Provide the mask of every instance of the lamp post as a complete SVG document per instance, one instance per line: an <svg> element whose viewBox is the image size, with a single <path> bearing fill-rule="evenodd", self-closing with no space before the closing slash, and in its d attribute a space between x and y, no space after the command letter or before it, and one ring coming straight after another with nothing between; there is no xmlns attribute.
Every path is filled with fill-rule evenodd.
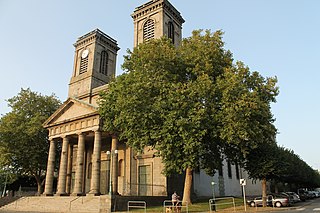
<svg viewBox="0 0 320 213"><path fill-rule="evenodd" d="M2 197L6 196L5 195L7 182L7 177L8 175L6 171L5 181L4 186L4 188L2 194L1 198Z"/></svg>
<svg viewBox="0 0 320 213"><path fill-rule="evenodd" d="M109 175L109 195L111 196L113 195L112 188L112 184L113 184L112 180L113 176L112 178L112 171L114 167L115 169L116 164L116 160L115 156L118 154L118 150L110 150L112 151L107 151L106 153L108 157L109 161L109 172L110 170Z"/></svg>
<svg viewBox="0 0 320 213"><path fill-rule="evenodd" d="M213 210L216 211L215 200L215 191L214 187L215 183L214 181L211 182L212 188L212 194L213 196L211 205L213 205Z"/></svg>
<svg viewBox="0 0 320 213"><path fill-rule="evenodd" d="M13 168L11 166L7 166L4 168L5 172L5 180L4 187L1 197L4 197L6 192L6 188L8 177L9 169Z"/></svg>
<svg viewBox="0 0 320 213"><path fill-rule="evenodd" d="M212 194L213 192L212 196L213 194L213 199L215 199L215 192L214 188L215 182L213 181L211 182L212 188Z"/></svg>

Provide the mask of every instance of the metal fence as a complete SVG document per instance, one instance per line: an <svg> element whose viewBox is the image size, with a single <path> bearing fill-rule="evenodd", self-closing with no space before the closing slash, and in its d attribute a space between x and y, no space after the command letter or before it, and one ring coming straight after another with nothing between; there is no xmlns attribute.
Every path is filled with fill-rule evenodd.
<svg viewBox="0 0 320 213"><path fill-rule="evenodd" d="M146 202L144 201L128 201L127 208L127 212L130 212L130 209L144 209L144 212L146 213L146 207L147 209Z"/></svg>
<svg viewBox="0 0 320 213"><path fill-rule="evenodd" d="M220 198L210 199L209 202L210 212L217 211L218 211L219 207L219 206L228 207L233 207L234 212L236 211L235 204L235 202L234 197L222 197L224 198Z"/></svg>
<svg viewBox="0 0 320 213"><path fill-rule="evenodd" d="M184 212L188 213L189 209L188 211L188 202L186 201L180 201L176 204L174 205L172 201L170 200L165 200L163 203L163 211L164 213L168 212L177 213Z"/></svg>

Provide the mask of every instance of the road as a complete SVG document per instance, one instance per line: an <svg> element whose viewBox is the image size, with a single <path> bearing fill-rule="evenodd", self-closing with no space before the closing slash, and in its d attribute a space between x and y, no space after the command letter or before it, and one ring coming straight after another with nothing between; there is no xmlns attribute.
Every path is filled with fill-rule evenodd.
<svg viewBox="0 0 320 213"><path fill-rule="evenodd" d="M318 212L320 213L320 198L317 198L315 199L304 202L301 202L296 204L292 207L284 211L287 213L300 213L298 212L305 213ZM281 211L280 208L279 211Z"/></svg>

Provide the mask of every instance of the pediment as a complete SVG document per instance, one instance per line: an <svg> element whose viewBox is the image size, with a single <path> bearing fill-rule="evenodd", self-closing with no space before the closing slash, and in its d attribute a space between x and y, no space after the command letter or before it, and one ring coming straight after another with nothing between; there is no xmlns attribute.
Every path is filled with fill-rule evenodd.
<svg viewBox="0 0 320 213"><path fill-rule="evenodd" d="M82 118L91 116L97 114L97 107L94 106L88 103L73 98L69 98L68 100L64 102L56 112L50 116L47 120L43 125L45 127L53 126L59 124L68 122Z"/></svg>

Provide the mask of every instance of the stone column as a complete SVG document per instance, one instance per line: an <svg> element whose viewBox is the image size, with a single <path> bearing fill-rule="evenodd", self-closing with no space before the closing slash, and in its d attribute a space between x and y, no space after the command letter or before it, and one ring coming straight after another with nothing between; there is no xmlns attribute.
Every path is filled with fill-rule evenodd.
<svg viewBox="0 0 320 213"><path fill-rule="evenodd" d="M55 159L56 149L56 142L52 139L50 139L50 145L48 159L46 177L45 186L45 190L43 194L43 195L48 196L54 195L53 194L53 188L54 170Z"/></svg>
<svg viewBox="0 0 320 213"><path fill-rule="evenodd" d="M93 150L92 169L92 177L91 181L90 190L89 194L100 195L100 171L101 153L101 133L98 129L96 132L95 130L94 146Z"/></svg>
<svg viewBox="0 0 320 213"><path fill-rule="evenodd" d="M66 195L66 180L67 174L68 156L68 150L69 140L67 136L64 136L63 139L61 155L59 171L58 184L57 196L58 195Z"/></svg>
<svg viewBox="0 0 320 213"><path fill-rule="evenodd" d="M112 160L111 158L112 167L111 165L112 173L111 171L112 177L112 194L118 194L118 153L114 151L117 150L118 150L118 137L115 135L112 136L111 152Z"/></svg>
<svg viewBox="0 0 320 213"><path fill-rule="evenodd" d="M75 184L73 192L73 195L77 196L78 195L83 195L83 191L82 190L83 186L83 182L84 164L84 160L85 142L85 137L84 133L80 133L78 136L78 143L77 158L76 167L75 180Z"/></svg>
<svg viewBox="0 0 320 213"><path fill-rule="evenodd" d="M73 149L73 145L69 143L68 152L68 163L67 170L66 187L66 193L69 194L71 193L71 188L72 172L72 161Z"/></svg>

